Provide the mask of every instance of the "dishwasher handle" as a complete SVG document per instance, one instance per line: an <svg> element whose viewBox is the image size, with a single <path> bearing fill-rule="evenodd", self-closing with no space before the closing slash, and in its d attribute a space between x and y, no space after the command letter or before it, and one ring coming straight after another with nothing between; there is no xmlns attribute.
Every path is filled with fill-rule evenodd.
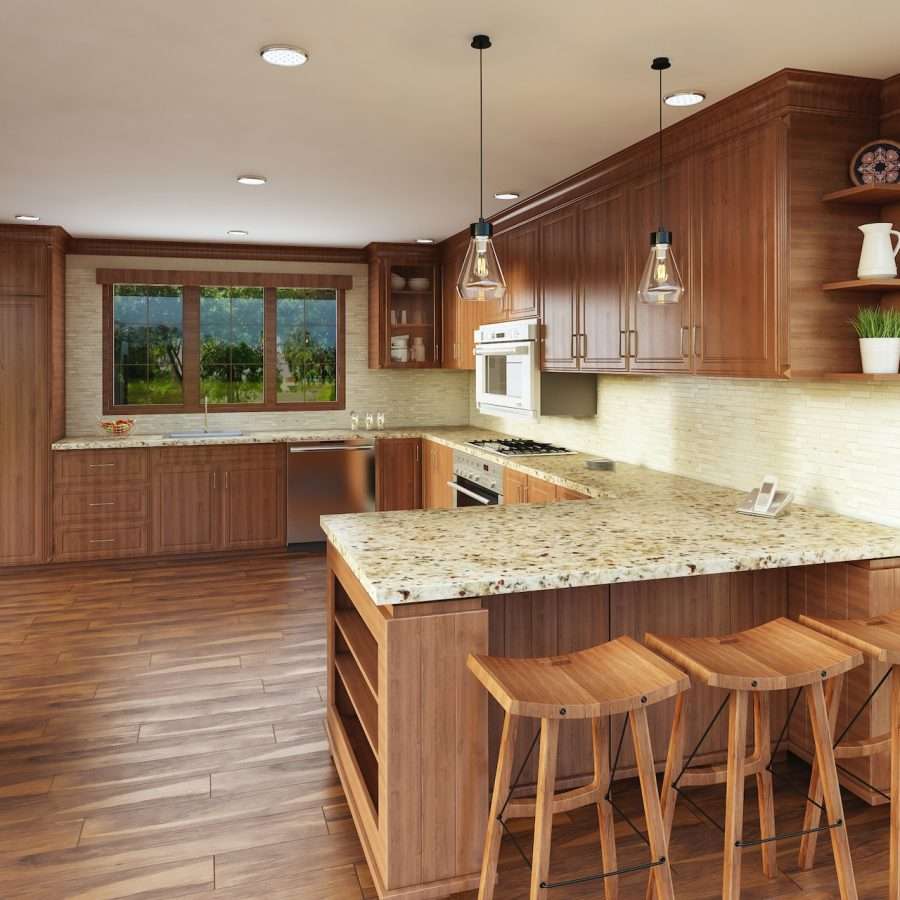
<svg viewBox="0 0 900 900"><path fill-rule="evenodd" d="M456 492L461 493L477 501L483 505L488 505L492 502L490 500L452 481L448 481L446 485Z"/></svg>
<svg viewBox="0 0 900 900"><path fill-rule="evenodd" d="M334 451L347 451L370 450L374 449L374 445L358 445L350 446L319 445L315 446L303 447L293 446L289 448L289 453L293 454L300 453Z"/></svg>

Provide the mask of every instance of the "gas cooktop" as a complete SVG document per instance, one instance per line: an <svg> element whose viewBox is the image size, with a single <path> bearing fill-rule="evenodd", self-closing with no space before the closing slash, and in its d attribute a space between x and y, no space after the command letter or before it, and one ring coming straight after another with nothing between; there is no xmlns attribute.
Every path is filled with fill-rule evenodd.
<svg viewBox="0 0 900 900"><path fill-rule="evenodd" d="M524 439L495 439L493 440L475 440L466 442L470 445L505 456L527 456L572 454L576 452L568 449L550 444Z"/></svg>

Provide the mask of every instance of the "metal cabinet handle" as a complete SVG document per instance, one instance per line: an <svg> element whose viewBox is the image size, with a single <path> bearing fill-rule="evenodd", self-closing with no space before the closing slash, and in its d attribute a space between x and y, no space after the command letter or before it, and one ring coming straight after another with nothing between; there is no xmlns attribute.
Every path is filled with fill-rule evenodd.
<svg viewBox="0 0 900 900"><path fill-rule="evenodd" d="M688 336L690 329L688 326L682 326L681 329L680 352L683 357L687 357L690 351L685 351L685 337Z"/></svg>
<svg viewBox="0 0 900 900"><path fill-rule="evenodd" d="M633 358L637 358L638 354L638 332L635 330L631 330L629 333L629 355ZM632 334L634 338L633 343L633 349L631 338Z"/></svg>
<svg viewBox="0 0 900 900"><path fill-rule="evenodd" d="M576 343L578 336L575 332L571 335L570 350L570 355L572 359L578 359L578 351L576 345Z"/></svg>
<svg viewBox="0 0 900 900"><path fill-rule="evenodd" d="M225 481L224 486L227 491L229 488L229 473L227 470L225 473Z"/></svg>
<svg viewBox="0 0 900 900"><path fill-rule="evenodd" d="M620 330L619 353L619 357L627 359L628 357L628 352L624 348L624 339L626 334L626 330Z"/></svg>
<svg viewBox="0 0 900 900"><path fill-rule="evenodd" d="M581 333L581 353L580 355L582 359L585 359L587 355L587 337L586 333Z"/></svg>
<svg viewBox="0 0 900 900"><path fill-rule="evenodd" d="M216 489L217 481L217 474L215 470L213 470L212 475L212 487L214 491Z"/></svg>
<svg viewBox="0 0 900 900"><path fill-rule="evenodd" d="M94 502L88 503L89 507L95 507L114 506L116 501L105 501L103 502Z"/></svg>
<svg viewBox="0 0 900 900"><path fill-rule="evenodd" d="M106 468L115 467L117 463L113 463L89 464L88 468Z"/></svg>
<svg viewBox="0 0 900 900"><path fill-rule="evenodd" d="M89 539L88 544L98 544L115 543L114 537L109 539Z"/></svg>
<svg viewBox="0 0 900 900"><path fill-rule="evenodd" d="M698 340L700 336L701 329L701 325L694 325L693 328L693 341L692 341L694 353L698 357L702 356L702 353L699 344Z"/></svg>

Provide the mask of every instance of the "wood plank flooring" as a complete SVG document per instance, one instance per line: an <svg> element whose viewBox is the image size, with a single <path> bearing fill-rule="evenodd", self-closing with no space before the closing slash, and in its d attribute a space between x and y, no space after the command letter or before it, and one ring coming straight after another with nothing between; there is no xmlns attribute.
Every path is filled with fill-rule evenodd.
<svg viewBox="0 0 900 900"><path fill-rule="evenodd" d="M0 575L0 898L117 898L208 898L212 900L359 900L376 896L327 749L323 728L325 671L324 558L314 554L270 554L180 563L101 564ZM671 853L677 897L695 900L720 897L721 836L683 805L677 814ZM759 851L744 851L744 898L837 898L828 839L822 836L815 870L800 873L796 865L797 840L779 843L779 877L771 882L762 877ZM861 898L882 898L887 892L888 813L844 795ZM555 879L589 874L600 868L595 814L587 808L557 818L550 875ZM527 897L528 873L508 839L502 849L497 900ZM803 800L776 784L779 831L800 828ZM620 866L644 861L645 845L617 820ZM635 782L616 787L616 802L639 820L640 796ZM622 900L644 898L644 874L620 878ZM554 891L554 898L600 897L596 883ZM721 819L721 788L697 793L713 814ZM748 783L747 836L756 833L752 785ZM532 823L523 820L513 826L529 842ZM807 767L793 762L793 774L805 780Z"/></svg>

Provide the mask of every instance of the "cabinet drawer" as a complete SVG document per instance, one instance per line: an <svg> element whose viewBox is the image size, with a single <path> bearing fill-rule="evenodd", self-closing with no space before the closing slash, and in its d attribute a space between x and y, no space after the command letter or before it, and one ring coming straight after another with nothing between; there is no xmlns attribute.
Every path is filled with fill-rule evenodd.
<svg viewBox="0 0 900 900"><path fill-rule="evenodd" d="M97 483L119 479L133 481L147 481L149 473L149 459L146 449L124 449L118 450L75 451L55 451L54 456L54 476L55 484L77 483L83 485L87 482Z"/></svg>
<svg viewBox="0 0 900 900"><path fill-rule="evenodd" d="M91 491L57 490L54 502L54 519L57 524L77 524L83 520L128 520L134 522L141 522L147 519L149 510L149 488L145 487L106 489L98 488Z"/></svg>
<svg viewBox="0 0 900 900"><path fill-rule="evenodd" d="M140 556L147 555L149 548L147 524L105 526L99 523L90 527L73 527L67 526L57 527L54 532L54 561L65 561Z"/></svg>
<svg viewBox="0 0 900 900"><path fill-rule="evenodd" d="M167 467L224 466L231 468L239 468L244 466L257 468L282 463L285 457L285 449L283 444L266 444L262 445L231 445L176 447L165 447L154 450L154 465Z"/></svg>

